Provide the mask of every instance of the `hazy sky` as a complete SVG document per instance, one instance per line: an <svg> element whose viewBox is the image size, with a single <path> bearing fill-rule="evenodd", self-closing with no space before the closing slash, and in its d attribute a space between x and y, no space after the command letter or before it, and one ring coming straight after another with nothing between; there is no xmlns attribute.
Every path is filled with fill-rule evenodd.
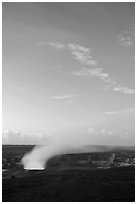
<svg viewBox="0 0 137 204"><path fill-rule="evenodd" d="M4 3L2 13L3 17L3 84L3 134L9 143L13 143L22 138L23 143L25 140L25 135L42 135L83 135L89 138L93 144L113 144L134 145L134 48L134 3L95 3L91 2L87 3Z"/></svg>

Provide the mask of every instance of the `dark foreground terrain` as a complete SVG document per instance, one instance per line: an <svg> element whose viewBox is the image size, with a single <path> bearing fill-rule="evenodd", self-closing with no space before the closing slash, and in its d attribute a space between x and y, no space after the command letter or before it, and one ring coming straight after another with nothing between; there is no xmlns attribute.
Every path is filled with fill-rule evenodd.
<svg viewBox="0 0 137 204"><path fill-rule="evenodd" d="M28 146L3 146L3 162L2 197L3 202L63 202L87 202L129 202L135 202L135 177L134 150L127 150L107 152L74 154L57 156L49 161L46 170L36 170L28 171L24 170L20 162L20 160L24 154L34 147Z"/></svg>
<svg viewBox="0 0 137 204"><path fill-rule="evenodd" d="M44 201L42 202L50 201L55 202L59 201L70 202L74 201L79 202L87 202L85 201L94 202L103 202L107 201L112 202L116 202L120 201L123 202L130 201L135 202L135 192L134 171L134 167L122 167L120 168L88 170L69 170L53 173L52 174L44 172L39 174L32 173L32 175L20 178L15 178L7 179L3 180L3 188L2 198L3 202L33 202L38 201L36 202Z"/></svg>

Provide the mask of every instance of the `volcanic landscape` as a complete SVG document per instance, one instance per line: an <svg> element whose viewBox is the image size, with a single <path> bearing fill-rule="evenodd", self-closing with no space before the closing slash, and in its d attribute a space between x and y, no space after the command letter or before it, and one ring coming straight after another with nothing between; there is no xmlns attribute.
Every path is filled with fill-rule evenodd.
<svg viewBox="0 0 137 204"><path fill-rule="evenodd" d="M3 182L2 200L5 202L27 202L40 201L45 202L49 201L56 202L60 201L69 202L80 202L84 201L103 202L134 201L135 199L135 156L134 147L114 148L110 152L109 147L99 146L91 146L87 148L89 152L66 154L57 155L48 160L46 167L42 169L36 168L24 169L24 168L21 162L22 157L28 152L32 150L34 146L24 145L3 145ZM90 152L90 149L94 149L94 152ZM101 152L96 152L100 148Z"/></svg>

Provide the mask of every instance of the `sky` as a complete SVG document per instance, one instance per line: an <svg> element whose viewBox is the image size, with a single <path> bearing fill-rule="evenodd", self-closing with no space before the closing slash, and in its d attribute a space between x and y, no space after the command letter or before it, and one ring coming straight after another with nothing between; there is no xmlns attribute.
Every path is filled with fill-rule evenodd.
<svg viewBox="0 0 137 204"><path fill-rule="evenodd" d="M135 110L134 106L135 58L135 15L134 10L135 3L125 3L116 2L102 3L92 2L84 3L64 2L66 3L44 2L38 3L4 2L2 5L2 86L3 134L3 144L29 144L38 143L46 137L62 135L70 137L76 136L77 138L82 137L88 138L87 143L95 144L128 145L134 145L134 116Z"/></svg>

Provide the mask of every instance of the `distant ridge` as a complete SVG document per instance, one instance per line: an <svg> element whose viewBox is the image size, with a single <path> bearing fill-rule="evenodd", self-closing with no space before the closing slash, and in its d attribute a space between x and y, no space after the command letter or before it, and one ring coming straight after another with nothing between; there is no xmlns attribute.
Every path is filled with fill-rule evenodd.
<svg viewBox="0 0 137 204"><path fill-rule="evenodd" d="M119 150L117 151L122 150L135 150L135 146L129 146L115 145L116 146L112 145L85 145L83 146L78 147L80 148L76 148L76 150L80 149L82 152L82 150L85 151L87 150L98 151L96 150L101 151L105 151L116 150L114 151ZM22 144L24 145L20 144L15 145L17 144L2 144L3 147L9 147L7 146L11 147L9 146L13 147L16 146L33 147L38 145L36 144L37 145L31 144L33 145L27 144L29 145ZM46 147L46 144L45 145Z"/></svg>
<svg viewBox="0 0 137 204"><path fill-rule="evenodd" d="M127 151L125 150L130 151L135 151L135 146L121 146L105 145L84 145L86 146L81 146L75 149L71 149L71 152L74 153L82 153L95 152L99 152L114 151L119 151L123 150Z"/></svg>

